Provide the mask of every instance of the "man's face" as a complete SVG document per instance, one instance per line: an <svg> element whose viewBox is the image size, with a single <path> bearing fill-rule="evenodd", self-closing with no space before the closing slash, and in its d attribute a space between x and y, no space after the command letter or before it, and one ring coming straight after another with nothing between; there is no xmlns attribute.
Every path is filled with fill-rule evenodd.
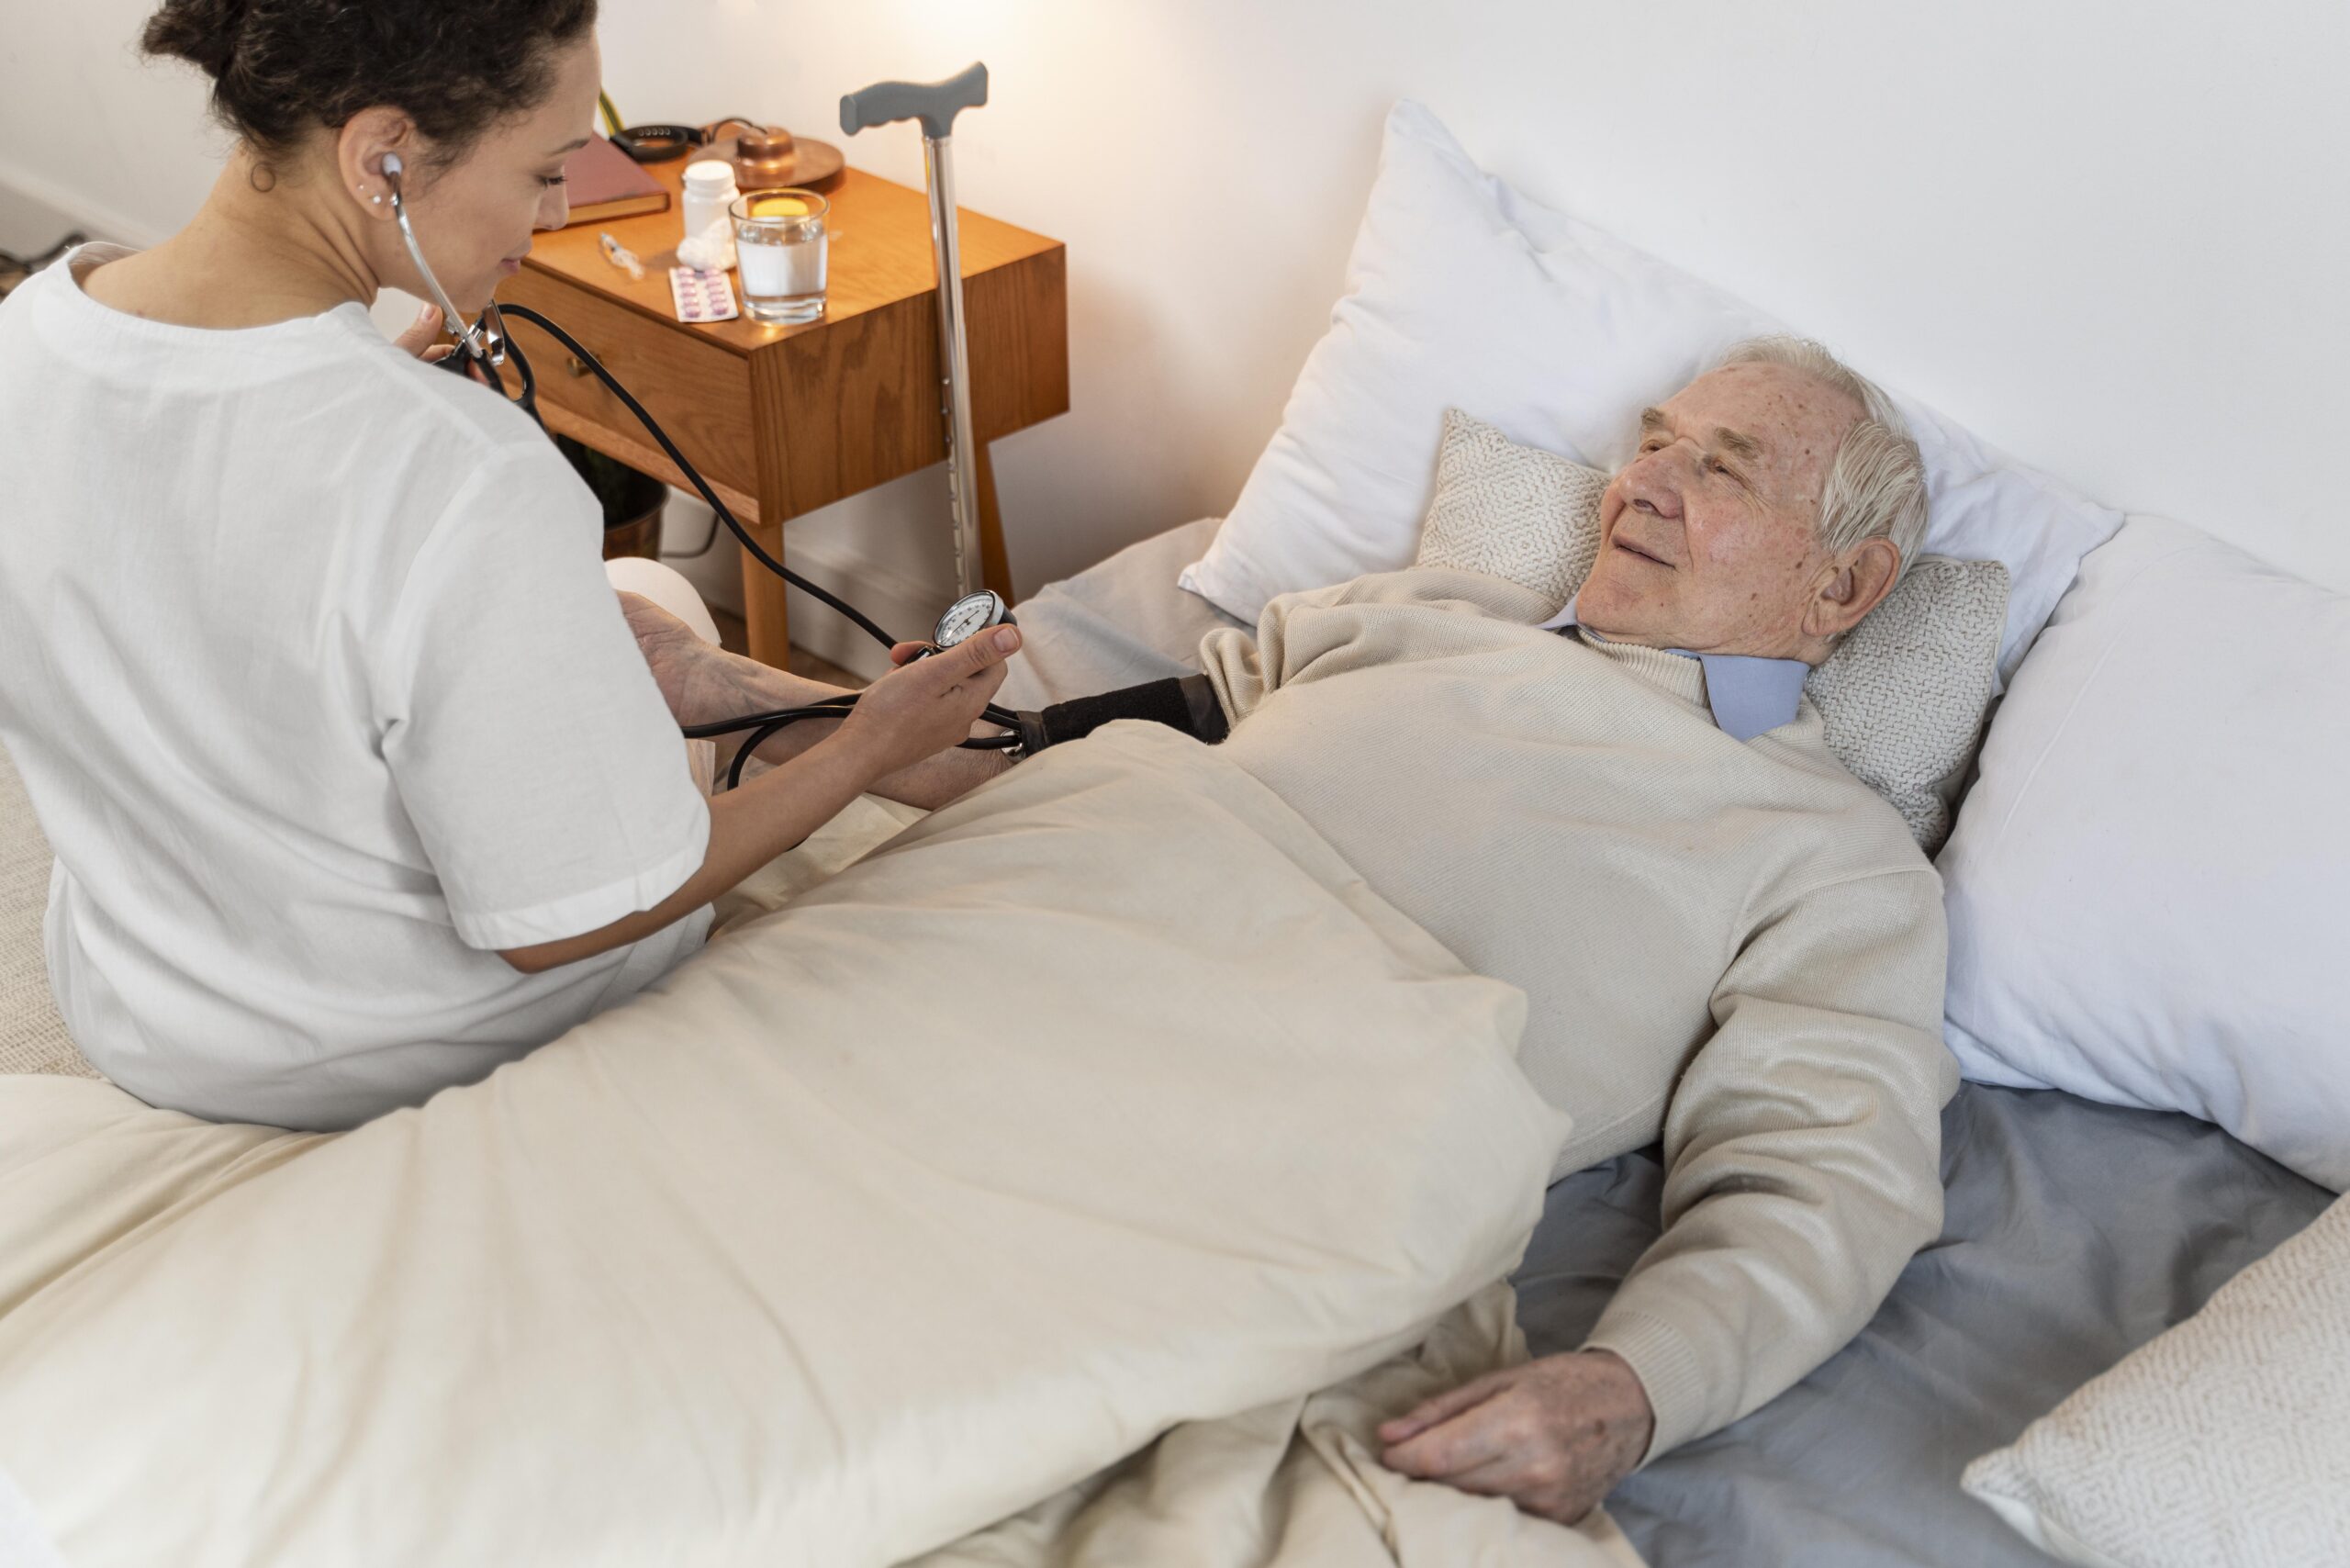
<svg viewBox="0 0 2350 1568"><path fill-rule="evenodd" d="M1609 485L1602 503L1603 546L1577 600L1580 623L1616 641L1698 652L1799 658L1817 644L1805 622L1833 564L1817 538L1816 519L1825 478L1841 441L1864 412L1855 400L1801 371L1774 364L1740 363L1709 373L1643 416L1639 454Z"/></svg>

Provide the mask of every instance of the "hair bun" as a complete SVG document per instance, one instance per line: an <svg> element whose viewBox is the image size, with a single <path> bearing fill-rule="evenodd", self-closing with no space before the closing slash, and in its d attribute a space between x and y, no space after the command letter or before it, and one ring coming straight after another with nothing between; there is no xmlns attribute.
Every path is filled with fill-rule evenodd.
<svg viewBox="0 0 2350 1568"><path fill-rule="evenodd" d="M143 54L187 59L217 82L226 75L234 59L250 0L167 0L146 23L140 40Z"/></svg>
<svg viewBox="0 0 2350 1568"><path fill-rule="evenodd" d="M502 118L545 103L555 80L558 47L586 39L596 19L596 0L158 0L140 36L144 54L187 60L210 76L212 114L264 160L293 152L317 129L338 130L364 110L387 106L407 115L420 138L418 158L453 160Z"/></svg>

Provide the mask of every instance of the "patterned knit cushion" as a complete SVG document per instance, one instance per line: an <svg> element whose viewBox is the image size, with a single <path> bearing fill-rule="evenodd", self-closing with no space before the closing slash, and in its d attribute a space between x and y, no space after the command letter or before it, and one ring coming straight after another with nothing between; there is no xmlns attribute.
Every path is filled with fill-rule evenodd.
<svg viewBox="0 0 2350 1568"><path fill-rule="evenodd" d="M2072 1562L2131 1568L2291 1568L2342 1562L2350 1536L2350 1199L2345 1199L2218 1292L2199 1314L2152 1341L2064 1401L2008 1447L1979 1458L1964 1472L1963 1485L2043 1550Z"/></svg>
<svg viewBox="0 0 2350 1568"><path fill-rule="evenodd" d="M1573 596L1596 560L1600 504L1609 476L1550 452L1512 442L1499 429L1452 409L1444 417L1433 498L1423 525L1416 564L1479 571L1534 590L1556 608Z"/></svg>
<svg viewBox="0 0 2350 1568"><path fill-rule="evenodd" d="M1845 637L1805 682L1806 692L1822 711L1827 745L1852 773L1897 807L1925 852L1934 854L1951 833L1959 792L1981 742L2006 611L2009 580L2004 564L1923 556L1914 563L1888 597Z"/></svg>
<svg viewBox="0 0 2350 1568"><path fill-rule="evenodd" d="M52 859L20 781L5 751L0 751L0 1073L59 1073L96 1077L73 1046L56 1010L48 983L41 931Z"/></svg>
<svg viewBox="0 0 2350 1568"><path fill-rule="evenodd" d="M1883 603L1806 680L1806 692L1822 713L1828 745L1851 771L1895 806L1928 855L1939 848L1952 826L1957 794L1981 738L2006 615L2009 578L2003 564L1920 557ZM1561 605L1577 592L1595 560L1600 536L1600 503L1609 476L1553 454L1513 442L1496 428L1453 409L1445 415L1434 495L1424 526L1417 564L1475 570L1504 577Z"/></svg>

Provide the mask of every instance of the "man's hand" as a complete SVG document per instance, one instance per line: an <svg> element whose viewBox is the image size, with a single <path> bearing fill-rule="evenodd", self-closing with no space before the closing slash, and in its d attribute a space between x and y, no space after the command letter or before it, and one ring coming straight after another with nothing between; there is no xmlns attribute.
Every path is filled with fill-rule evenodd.
<svg viewBox="0 0 2350 1568"><path fill-rule="evenodd" d="M1577 1523L1639 1464L1653 1432L1653 1411L1640 1381L1627 1363L1609 1350L1587 1350L1550 1356L1474 1380L1380 1427L1383 1463L1403 1474L1448 1484L1472 1493L1509 1497L1527 1511L1566 1524Z"/></svg>
<svg viewBox="0 0 2350 1568"><path fill-rule="evenodd" d="M732 656L704 641L683 622L643 596L623 590L617 592L625 618L665 700L680 725L690 725L759 710L759 704L742 700L728 668Z"/></svg>

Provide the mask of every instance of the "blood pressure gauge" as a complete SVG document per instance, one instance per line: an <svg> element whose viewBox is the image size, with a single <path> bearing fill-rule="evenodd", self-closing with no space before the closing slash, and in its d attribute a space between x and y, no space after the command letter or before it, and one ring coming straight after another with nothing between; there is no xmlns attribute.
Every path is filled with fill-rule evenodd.
<svg viewBox="0 0 2350 1568"><path fill-rule="evenodd" d="M1016 624L1003 599L991 590L980 590L958 599L942 614L935 625L929 648L915 656L923 657L953 648L979 633L999 625Z"/></svg>

